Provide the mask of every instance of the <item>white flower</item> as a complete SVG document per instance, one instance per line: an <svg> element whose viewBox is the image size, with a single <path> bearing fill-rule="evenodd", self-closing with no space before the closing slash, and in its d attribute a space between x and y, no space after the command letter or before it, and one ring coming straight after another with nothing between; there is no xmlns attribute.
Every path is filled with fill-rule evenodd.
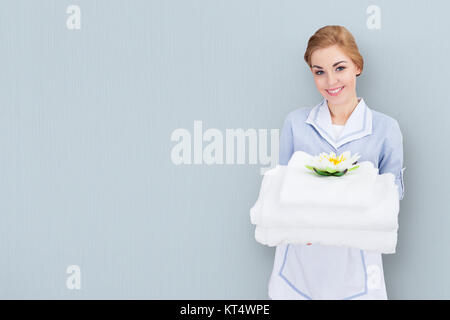
<svg viewBox="0 0 450 320"><path fill-rule="evenodd" d="M321 153L317 156L312 157L312 160L309 166L306 166L307 168L312 170L314 168L320 171L325 171L332 174L335 173L344 173L352 169L355 169L359 166L353 166L361 156L357 153L352 156L350 151L345 151L341 155L337 156L333 151L329 154Z"/></svg>

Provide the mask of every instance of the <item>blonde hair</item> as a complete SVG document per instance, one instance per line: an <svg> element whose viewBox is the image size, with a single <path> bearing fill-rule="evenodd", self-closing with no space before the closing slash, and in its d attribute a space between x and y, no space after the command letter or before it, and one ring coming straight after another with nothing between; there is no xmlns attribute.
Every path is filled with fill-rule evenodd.
<svg viewBox="0 0 450 320"><path fill-rule="evenodd" d="M310 68L312 67L311 62L311 56L314 51L318 49L326 48L330 46L337 45L343 50L345 54L349 56L355 65L360 68L360 73L355 76L359 76L362 72L364 64L363 58L359 51L357 44L353 36L345 27L337 25L330 25L321 28L316 31L313 36L311 36L308 42L307 48L304 55L304 59Z"/></svg>

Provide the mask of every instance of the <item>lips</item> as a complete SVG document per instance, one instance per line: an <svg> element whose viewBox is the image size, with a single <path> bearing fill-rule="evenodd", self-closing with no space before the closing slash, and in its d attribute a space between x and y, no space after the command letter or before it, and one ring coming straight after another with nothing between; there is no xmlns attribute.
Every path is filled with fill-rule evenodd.
<svg viewBox="0 0 450 320"><path fill-rule="evenodd" d="M329 95L334 96L338 95L342 90L345 86L341 86L343 87L338 87L330 89L325 89Z"/></svg>

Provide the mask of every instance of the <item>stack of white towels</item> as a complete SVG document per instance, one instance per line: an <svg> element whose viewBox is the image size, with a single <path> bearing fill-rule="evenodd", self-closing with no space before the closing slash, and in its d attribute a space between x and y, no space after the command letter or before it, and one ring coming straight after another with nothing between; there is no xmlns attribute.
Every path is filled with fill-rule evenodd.
<svg viewBox="0 0 450 320"><path fill-rule="evenodd" d="M348 172L342 176L321 176L306 168L304 164L310 164L312 156L302 151L296 151L292 156L287 166L278 165L264 174L258 198L254 206L250 209L251 223L256 225L255 237L258 242L270 246L289 243L296 244L318 243L324 245L353 247L383 253L395 253L397 238L399 203L399 196L393 173L378 174L378 169L369 161L359 162L359 168Z"/></svg>

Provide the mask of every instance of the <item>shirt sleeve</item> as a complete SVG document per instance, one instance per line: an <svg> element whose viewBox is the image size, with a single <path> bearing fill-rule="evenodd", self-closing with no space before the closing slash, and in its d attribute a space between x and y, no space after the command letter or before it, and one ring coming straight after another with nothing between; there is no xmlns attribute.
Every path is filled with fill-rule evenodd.
<svg viewBox="0 0 450 320"><path fill-rule="evenodd" d="M379 164L379 173L381 174L389 172L395 175L395 182L398 188L399 194L399 200L402 200L404 195L403 169L403 139L401 131L397 120L396 119L390 132L383 144L381 156Z"/></svg>
<svg viewBox="0 0 450 320"><path fill-rule="evenodd" d="M293 137L291 121L289 115L285 120L282 128L280 136L279 151L279 164L282 165L287 165L293 153L294 146L293 145Z"/></svg>

